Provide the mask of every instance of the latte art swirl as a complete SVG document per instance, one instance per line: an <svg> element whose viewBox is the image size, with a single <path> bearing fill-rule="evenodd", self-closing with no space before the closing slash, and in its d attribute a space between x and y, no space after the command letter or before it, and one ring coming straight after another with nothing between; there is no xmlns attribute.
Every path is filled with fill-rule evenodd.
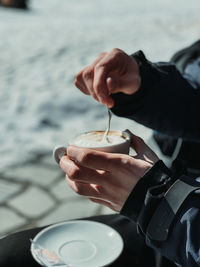
<svg viewBox="0 0 200 267"><path fill-rule="evenodd" d="M103 138L104 134L104 131L93 131L95 132L91 132L83 134L75 138L71 144L81 147L89 147L93 148L94 147L98 147L114 145L120 144L125 142L126 140L123 136L116 132L110 131L108 134L107 138Z"/></svg>
<svg viewBox="0 0 200 267"><path fill-rule="evenodd" d="M124 131L109 131L108 134L107 138L103 138L105 131L93 131L85 133L84 133L78 136L70 142L68 142L68 145L74 145L78 147L85 148L87 148L104 152L112 153L116 153L129 154L130 145L131 141L131 137L129 133ZM60 160L64 154L65 156L66 154L66 145L62 145L64 146L59 146L55 147L53 154L56 162L59 164Z"/></svg>

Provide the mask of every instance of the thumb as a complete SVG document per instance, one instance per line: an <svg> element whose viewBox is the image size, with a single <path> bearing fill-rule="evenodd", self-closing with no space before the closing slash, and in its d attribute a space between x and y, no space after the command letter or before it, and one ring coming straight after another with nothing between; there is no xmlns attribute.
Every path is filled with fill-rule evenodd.
<svg viewBox="0 0 200 267"><path fill-rule="evenodd" d="M137 155L135 158L142 159L148 162L153 163L154 163L159 160L158 156L155 153L151 148L147 145L146 144L142 138L133 134L133 133L128 130L125 131L130 134L131 138L131 148L132 148L136 151Z"/></svg>
<svg viewBox="0 0 200 267"><path fill-rule="evenodd" d="M131 138L131 146L130 144L131 148L132 148L137 152L135 153L140 154L143 153L146 149L150 149L149 148L146 144L142 138L136 135L135 135L127 129L126 132L128 132L130 134Z"/></svg>
<svg viewBox="0 0 200 267"><path fill-rule="evenodd" d="M116 80L112 77L108 77L106 81L108 90L109 92L109 94L116 93L120 91L120 89Z"/></svg>

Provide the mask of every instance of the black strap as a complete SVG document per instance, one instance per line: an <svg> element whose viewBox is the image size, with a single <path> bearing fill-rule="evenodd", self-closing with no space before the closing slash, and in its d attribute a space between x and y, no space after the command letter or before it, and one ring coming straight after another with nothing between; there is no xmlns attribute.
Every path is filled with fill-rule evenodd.
<svg viewBox="0 0 200 267"><path fill-rule="evenodd" d="M163 241L167 239L168 234L170 226L173 220L179 209L185 200L189 195L191 193L195 191L196 190L200 189L200 183L196 181L185 176L182 176L181 178L175 181L165 194L164 197L153 215L147 228L147 229L146 233L149 238L156 241Z"/></svg>

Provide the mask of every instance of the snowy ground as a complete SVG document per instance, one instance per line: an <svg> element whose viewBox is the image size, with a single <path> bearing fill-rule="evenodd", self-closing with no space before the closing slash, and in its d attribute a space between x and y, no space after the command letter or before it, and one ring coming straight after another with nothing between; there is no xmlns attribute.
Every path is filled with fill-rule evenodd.
<svg viewBox="0 0 200 267"><path fill-rule="evenodd" d="M66 143L74 134L93 129L105 129L107 120L105 108L87 96L82 95L73 85L73 79L76 73L84 66L92 62L100 52L109 50L114 47L118 47L130 54L141 48L151 61L166 61L178 49L187 45L199 38L200 20L199 12L200 8L200 0L161 0L120 0L64 0L60 1L48 0L31 0L31 9L27 12L1 8L0 13L0 158L0 172L8 166L21 163L37 155L37 153L51 152L55 145ZM149 137L150 131L125 119L114 117L112 121L112 129L124 129L129 128L146 139Z"/></svg>

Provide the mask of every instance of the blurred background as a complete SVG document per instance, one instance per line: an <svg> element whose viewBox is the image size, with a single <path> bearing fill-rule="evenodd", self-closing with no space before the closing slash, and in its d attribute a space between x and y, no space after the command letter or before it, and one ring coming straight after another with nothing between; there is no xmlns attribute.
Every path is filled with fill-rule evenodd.
<svg viewBox="0 0 200 267"><path fill-rule="evenodd" d="M88 201L88 200L76 195L65 185L64 176L52 159L52 151L55 146L61 144L67 144L68 140L79 133L90 130L101 130L106 128L107 120L106 108L89 97L82 94L73 84L75 74L88 64L92 63L100 52L108 51L115 47L121 48L129 54L141 49L150 61L168 61L173 53L199 39L200 19L199 13L200 5L198 0L185 1L181 0L125 0L121 1L115 0L64 0L60 1L48 0L29 0L26 7L22 4L17 5L20 1L0 0L0 219L0 236L8 234L22 229L49 224L58 221L97 214L105 214L111 211ZM128 128L145 139L160 156L158 149L151 139L151 130L126 119L113 116L111 126L113 130L123 130ZM19 8L12 8L7 6L15 4Z"/></svg>

